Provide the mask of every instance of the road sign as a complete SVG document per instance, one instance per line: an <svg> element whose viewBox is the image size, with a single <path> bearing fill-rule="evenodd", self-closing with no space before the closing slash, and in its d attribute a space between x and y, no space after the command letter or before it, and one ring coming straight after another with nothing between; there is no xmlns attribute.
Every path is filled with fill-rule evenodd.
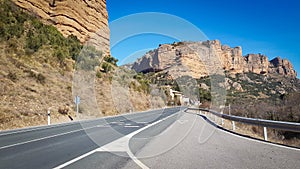
<svg viewBox="0 0 300 169"><path fill-rule="evenodd" d="M77 106L80 102L80 98L81 97L77 96L75 98L75 103Z"/></svg>

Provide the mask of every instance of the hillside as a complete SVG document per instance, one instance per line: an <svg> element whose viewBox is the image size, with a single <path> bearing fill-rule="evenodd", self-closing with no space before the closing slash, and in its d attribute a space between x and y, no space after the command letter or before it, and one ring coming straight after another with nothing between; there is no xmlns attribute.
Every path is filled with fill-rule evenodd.
<svg viewBox="0 0 300 169"><path fill-rule="evenodd" d="M79 70L83 70L83 72L91 72L95 75L92 80L96 86L86 86L87 89L95 92L97 108L90 115L82 103L80 105L79 118L88 118L97 117L147 109L151 107L160 107L164 106L162 101L153 104L149 92L149 84L133 78L134 74L124 71L116 66L117 60L109 55L105 55L103 51L99 51L95 46L82 45L81 41L76 36L72 35L67 36L62 34L56 27L45 23L30 13L21 9L9 0L1 0L0 3L0 72L0 92L1 96L0 109L0 130L9 129L47 124L47 110L51 108L51 123L68 122L76 118L74 101L74 77ZM124 75L128 76L128 84L124 84L118 93L113 93L112 89L116 83L115 71L121 71ZM130 101L130 105L124 102L113 100L117 98ZM127 94L121 95L124 90ZM141 99L132 99L137 97Z"/></svg>

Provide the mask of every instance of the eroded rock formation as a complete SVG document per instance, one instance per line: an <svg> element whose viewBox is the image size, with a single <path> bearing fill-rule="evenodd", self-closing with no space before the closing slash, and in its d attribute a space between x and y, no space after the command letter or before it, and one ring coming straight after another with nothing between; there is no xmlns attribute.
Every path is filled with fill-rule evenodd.
<svg viewBox="0 0 300 169"><path fill-rule="evenodd" d="M146 55L139 59L133 64L132 69L136 70L137 72L166 71L174 77L187 75L198 78L212 74L219 69L227 71L234 74L251 72L264 75L271 74L277 74L290 77L296 77L297 74L292 65L288 60L277 57L269 62L268 57L261 54L248 54L245 56L242 55L242 47L236 47L232 48L226 45L221 45L220 40L211 40L213 41L195 42L176 42L178 43L160 45L159 48L149 52Z"/></svg>
<svg viewBox="0 0 300 169"><path fill-rule="evenodd" d="M108 15L106 7L106 0L12 0L16 5L42 19L45 23L52 24L66 37L72 34L78 37L79 40L83 43L89 41L92 45L96 45L98 49L99 49L105 52L109 52L109 36L108 19Z"/></svg>

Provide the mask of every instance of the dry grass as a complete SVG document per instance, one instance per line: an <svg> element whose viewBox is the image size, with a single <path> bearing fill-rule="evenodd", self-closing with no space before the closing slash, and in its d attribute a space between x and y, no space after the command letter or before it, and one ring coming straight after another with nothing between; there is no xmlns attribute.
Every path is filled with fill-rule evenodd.
<svg viewBox="0 0 300 169"><path fill-rule="evenodd" d="M71 121L58 113L58 108L67 104L72 105L72 98L70 89L71 89L72 72L65 71L63 75L61 72L65 70L63 70L54 65L54 60L48 60L49 50L41 50L32 56L18 55L13 52L7 52L5 45L0 45L0 63L1 69L0 78L0 93L1 97L0 104L0 130L20 128L30 126L43 125L47 124L47 112L48 108L52 107L52 122L62 122ZM71 111L69 111L71 115L75 114ZM15 75L12 78L11 75Z"/></svg>
<svg viewBox="0 0 300 169"><path fill-rule="evenodd" d="M71 121L67 115L60 114L58 109L67 105L70 110L68 114L75 119L75 107L72 94L73 85L72 84L74 77L72 69L74 62L70 60L66 60L67 63L65 68L60 68L60 65L54 60L48 59L51 54L50 49L46 49L38 51L32 56L17 55L13 52L7 52L4 44L0 49L0 93L1 97L0 104L0 130L20 128L31 126L43 125L47 125L47 110L51 107L51 122L56 123L67 122ZM101 78L95 78L95 90L91 87L86 87L89 92L85 93L87 100L91 99L91 92L95 91L96 95L95 99L96 103L93 107L92 113L86 113L90 108L80 104L80 119L88 119L96 117L109 116L124 113L146 110L151 108L164 107L163 101L152 97L141 91L137 91L123 86L119 88L112 84L112 73L103 73ZM122 80L122 83L127 82ZM129 78L128 80L134 80Z"/></svg>

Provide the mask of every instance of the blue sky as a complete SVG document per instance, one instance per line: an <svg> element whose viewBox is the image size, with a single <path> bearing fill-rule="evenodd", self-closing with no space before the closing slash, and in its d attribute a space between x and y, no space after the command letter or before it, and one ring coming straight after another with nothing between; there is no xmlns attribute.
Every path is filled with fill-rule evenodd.
<svg viewBox="0 0 300 169"><path fill-rule="evenodd" d="M112 55L118 58L121 63L125 63L153 48L157 48L158 44L169 43L181 40L192 40L219 39L223 44L227 44L231 46L242 46L243 50L243 55L250 53L261 53L266 55L271 59L277 56L289 59L293 64L296 71L300 73L300 45L299 41L300 37L300 2L297 0L255 0L248 1L236 0L213 0L209 1L195 0L121 0L107 0L107 5L109 16L109 21L112 26L111 33L111 38L116 40L117 34L126 31L134 31L145 30L144 34L133 34L116 42L112 46ZM157 22L147 18L142 18L133 20L132 14L144 12L152 12L168 14L176 19L168 20L158 16ZM194 34L194 29L191 25L197 27L204 35L192 36L188 34ZM184 32L186 36L177 35L179 31Z"/></svg>

